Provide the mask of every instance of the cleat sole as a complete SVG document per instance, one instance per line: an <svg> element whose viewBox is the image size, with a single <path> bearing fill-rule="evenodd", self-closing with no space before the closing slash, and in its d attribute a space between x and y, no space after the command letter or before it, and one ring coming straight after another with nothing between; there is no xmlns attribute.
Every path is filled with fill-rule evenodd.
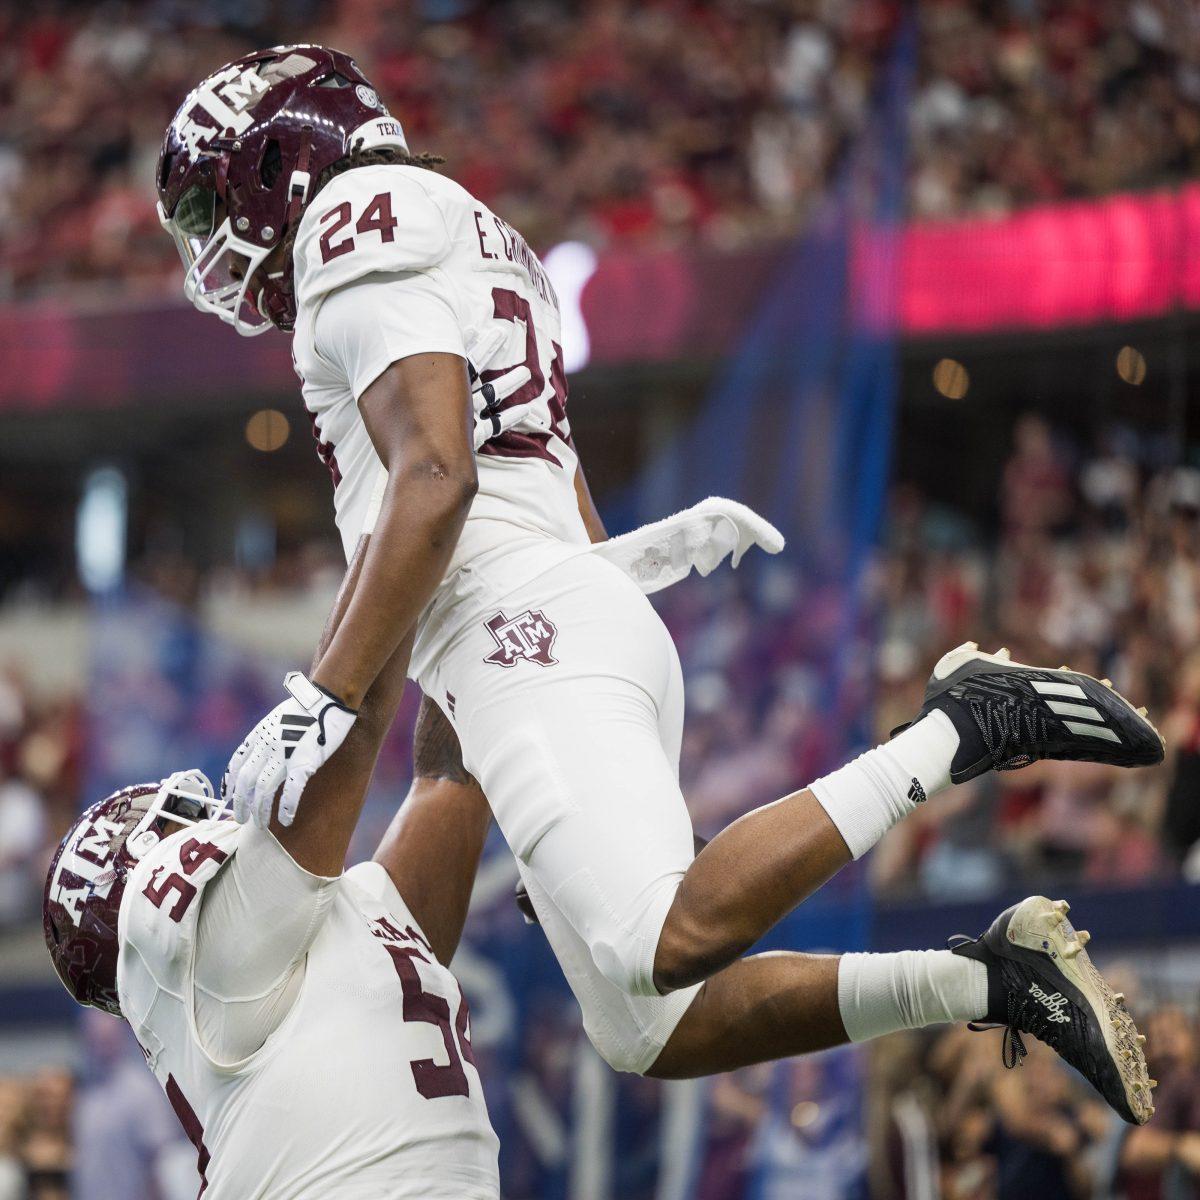
<svg viewBox="0 0 1200 1200"><path fill-rule="evenodd" d="M1062 914L1067 905L1065 901L1052 902L1044 897L1034 896L1023 901L1013 913L1008 930L1008 940L1024 948L1057 960L1058 968L1091 1008L1123 1085L1127 1104L1137 1124L1146 1124L1154 1110L1150 1098L1151 1082L1143 1049L1146 1039L1138 1031L1119 994L1112 991L1083 948L1085 931L1075 932L1067 921L1057 922L1048 937L1045 931L1051 914ZM1048 949L1043 945L1047 939L1051 944Z"/></svg>

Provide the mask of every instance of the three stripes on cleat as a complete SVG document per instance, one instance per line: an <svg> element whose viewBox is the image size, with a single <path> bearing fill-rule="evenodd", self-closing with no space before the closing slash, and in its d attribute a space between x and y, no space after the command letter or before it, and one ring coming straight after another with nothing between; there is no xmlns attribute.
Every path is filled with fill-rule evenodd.
<svg viewBox="0 0 1200 1200"><path fill-rule="evenodd" d="M1108 727L1103 714L1089 703L1078 703L1090 700L1083 688L1076 684L1054 681L1031 680L1030 685L1043 699L1049 709L1057 716L1063 719L1063 725L1074 734L1102 739L1121 744L1121 739L1117 733ZM1109 681L1102 681L1108 688L1112 686ZM1065 697L1068 699L1054 699L1050 697Z"/></svg>
<svg viewBox="0 0 1200 1200"><path fill-rule="evenodd" d="M1077 684L1055 681L1030 681L1033 688L1044 700L1050 710L1061 719L1064 726L1074 734L1122 744L1120 736L1109 727L1103 714L1092 704L1085 690ZM1011 654L1007 647L1002 647L992 657L998 660L1011 661ZM1097 681L1110 690L1115 691L1112 680L1105 678ZM1135 709L1140 717L1148 719L1148 710L1145 706ZM967 642L964 648L979 651L978 642ZM1065 663L1057 670L1075 673Z"/></svg>

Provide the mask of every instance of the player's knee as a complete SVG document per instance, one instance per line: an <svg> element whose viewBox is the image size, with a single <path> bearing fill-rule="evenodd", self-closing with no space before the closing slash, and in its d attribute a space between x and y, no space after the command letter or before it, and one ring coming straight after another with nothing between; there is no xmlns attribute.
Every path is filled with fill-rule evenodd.
<svg viewBox="0 0 1200 1200"><path fill-rule="evenodd" d="M620 991L630 996L654 996L658 994L654 976L654 941L631 930L617 938L606 940L593 939L589 947L594 961L601 974Z"/></svg>
<svg viewBox="0 0 1200 1200"><path fill-rule="evenodd" d="M661 931L655 953L652 976L655 987L661 993L676 991L702 982L727 966L749 947L713 929L702 927L674 908Z"/></svg>

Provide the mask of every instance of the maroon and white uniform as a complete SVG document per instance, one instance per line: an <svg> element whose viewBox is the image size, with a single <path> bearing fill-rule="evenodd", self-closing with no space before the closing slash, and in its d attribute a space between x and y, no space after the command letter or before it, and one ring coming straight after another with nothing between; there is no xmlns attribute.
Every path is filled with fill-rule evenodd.
<svg viewBox="0 0 1200 1200"><path fill-rule="evenodd" d="M207 1200L497 1200L497 1141L490 1124L471 1050L468 1008L453 974L439 964L382 865L364 862L337 878L315 877L298 866L269 832L230 821L206 821L164 839L136 866L120 906L118 988L121 1008L197 1150Z"/></svg>
<svg viewBox="0 0 1200 1200"><path fill-rule="evenodd" d="M467 767L478 778L514 854L547 935L581 1006L587 1033L610 1065L641 1073L654 1062L697 989L659 996L652 981L653 953L675 890L694 853L691 824L677 781L684 691L675 647L644 594L754 543L783 545L774 530L739 505L716 500L634 535L591 547L574 492L577 461L567 420L557 301L544 269L519 235L455 182L421 168L379 164L337 175L310 203L299 228L294 251L297 310L293 354L321 451L334 477L336 519L348 557L377 519L387 478L360 415L356 401L392 362L424 352L446 352L465 358L485 383L525 367L529 380L485 411L486 392L476 389L478 491L444 580L419 621L410 673L456 726Z"/></svg>
<svg viewBox="0 0 1200 1200"><path fill-rule="evenodd" d="M577 461L565 412L566 386L560 347L558 302L545 270L520 236L454 181L420 168L389 165L355 169L333 178L306 210L293 252L298 310L292 353L322 455L333 475L336 520L348 558L361 535L373 530L387 477L358 412L357 399L391 363L420 352L449 352L467 360L485 382L524 365L530 379L501 402L503 421L516 423L481 448L477 458L479 489L448 571L448 585L467 564L478 567L518 548L528 553L533 568L544 569L590 546L573 491ZM464 590L444 585L420 625L413 663L415 679L429 662ZM482 393L476 393L477 417L487 427Z"/></svg>

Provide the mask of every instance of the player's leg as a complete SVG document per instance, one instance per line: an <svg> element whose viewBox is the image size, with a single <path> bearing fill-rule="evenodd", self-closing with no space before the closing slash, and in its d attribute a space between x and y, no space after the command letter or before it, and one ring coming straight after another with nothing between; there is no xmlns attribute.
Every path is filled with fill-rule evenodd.
<svg viewBox="0 0 1200 1200"><path fill-rule="evenodd" d="M849 858L864 855L889 828L935 793L992 769L1013 769L1042 758L1104 762L1124 766L1150 765L1163 759L1162 739L1142 710L1136 710L1107 683L1063 669L1049 670L1012 663L1005 651L989 656L970 643L946 654L935 667L918 718L893 739L793 796L751 812L713 838L686 872L663 925L653 974L660 991L699 982L732 962Z"/></svg>
<svg viewBox="0 0 1200 1200"><path fill-rule="evenodd" d="M896 820L933 790L995 766L1013 766L1036 757L1101 757L1130 764L1162 751L1154 729L1109 689L1084 677L1026 668L964 649L947 656L935 671L925 709L911 730L805 791L752 813L721 834L692 862L690 827L660 721L672 690L670 642L643 598L597 563L583 563L512 597L512 605L559 622L554 666L495 672L496 653L466 641L446 661L455 678L464 749L528 878L535 880L542 898L589 951L592 967L621 993L658 1000L658 983L685 983L727 965L852 855L862 853ZM827 1020L809 1033L819 1044L917 1023L978 1015L979 974L940 951L926 957L848 956L838 965L838 1021ZM813 982L802 959L791 960L793 1001L774 1026L761 1023L761 1057L804 1048L782 1032L802 1008L833 1013L829 973ZM719 1023L729 1005L780 1006L776 971L741 966L716 988L704 1013ZM1046 696L1079 694L1092 704L1068 703L1089 729L1049 728L1035 709ZM576 990L586 1011L589 982L585 964ZM659 976L660 952L667 946L678 956ZM663 934L678 919L686 936Z"/></svg>
<svg viewBox="0 0 1200 1200"><path fill-rule="evenodd" d="M948 950L885 954L817 955L784 952L759 954L739 960L704 983L647 1075L664 1078L685 1078L726 1071L773 1059L812 1052L851 1041L859 1042L900 1030L945 1022L982 1020L987 1013L987 973L982 964L956 956Z"/></svg>
<svg viewBox="0 0 1200 1200"><path fill-rule="evenodd" d="M517 856L532 904L581 1007L588 1036L609 1063L622 1071L701 1074L817 1048L911 1024L979 1017L987 985L981 965L941 953L846 957L846 964L865 963L839 973L839 959L796 955L763 956L731 966L706 984L658 995L652 975L664 922L677 903L681 884L709 853L706 847L694 863L692 828L676 781L683 691L676 655L659 627L636 641L639 602L624 612L620 595L604 594L602 577L591 580L590 605L621 621L625 642L579 674L573 674L575 616L561 595L544 607L559 618L558 668L525 677L537 686L519 687L517 674L501 677L509 685L478 709L456 691L457 714L469 748L468 767L476 773ZM744 938L747 944L850 859L844 838L812 794L804 791L759 811L756 831L746 819L720 835L727 853L742 858L707 911L721 928L704 931L699 944L726 949ZM775 878L769 908L760 901L747 917L741 907L763 872ZM861 1016L839 1000L839 974L861 993Z"/></svg>
<svg viewBox="0 0 1200 1200"><path fill-rule="evenodd" d="M980 939L960 939L952 950L825 956L768 953L741 960L704 983L647 1074L663 1078L686 1078L729 1070L765 1060L823 1049L847 1041L861 1042L902 1029L952 1021L976 1021L1005 1028L1005 1062L1016 1066L1024 1055L1023 1034L1041 1039L1090 1081L1124 1120L1143 1125L1153 1113L1152 1087L1139 1035L1119 993L1113 993L1084 950L1090 936L1070 926L1067 903L1034 896L1003 912Z"/></svg>

